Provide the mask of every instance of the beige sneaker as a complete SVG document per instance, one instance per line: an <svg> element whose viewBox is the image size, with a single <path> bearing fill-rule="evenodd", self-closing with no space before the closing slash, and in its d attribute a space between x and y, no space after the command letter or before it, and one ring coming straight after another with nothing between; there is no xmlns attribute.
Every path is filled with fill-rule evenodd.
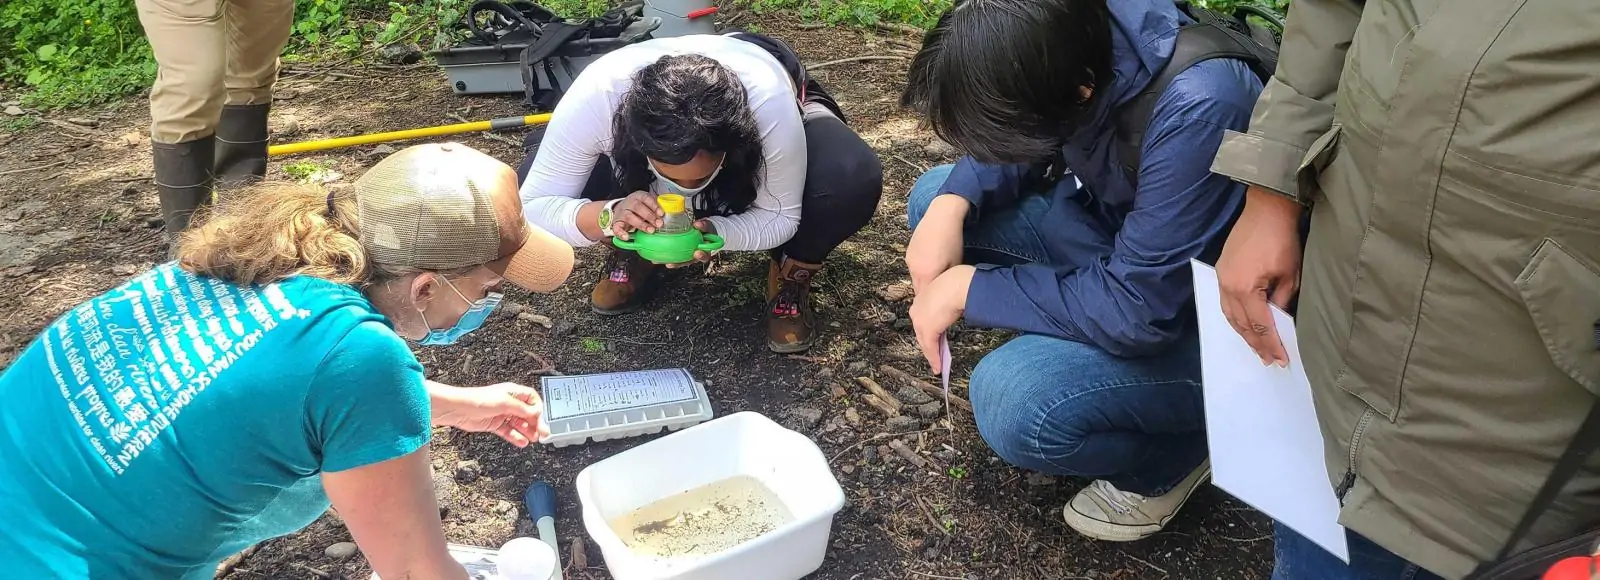
<svg viewBox="0 0 1600 580"><path fill-rule="evenodd" d="M1119 490L1105 480L1096 480L1077 494L1063 509L1064 520L1073 529L1086 536L1100 540L1124 542L1140 540L1158 532L1166 525L1203 481L1209 478L1211 471L1209 458L1165 495L1149 497Z"/></svg>

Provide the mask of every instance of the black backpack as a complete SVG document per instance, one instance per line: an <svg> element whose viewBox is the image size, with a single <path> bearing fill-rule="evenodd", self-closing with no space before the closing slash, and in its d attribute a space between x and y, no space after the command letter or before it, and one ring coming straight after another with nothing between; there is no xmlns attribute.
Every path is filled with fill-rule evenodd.
<svg viewBox="0 0 1600 580"><path fill-rule="evenodd" d="M1278 17L1265 9L1249 5L1242 5L1231 14L1223 14L1178 0L1177 7L1196 22L1180 27L1173 54L1168 63L1137 96L1123 104L1113 113L1114 143L1121 163L1131 183L1136 185L1141 159L1143 139L1157 101L1176 76L1197 63L1216 58L1233 58L1246 62L1263 82L1274 74L1283 24ZM1251 15L1257 16L1277 27L1277 32L1251 23L1246 18Z"/></svg>
<svg viewBox="0 0 1600 580"><path fill-rule="evenodd" d="M525 0L478 0L467 11L463 22L471 34L466 46L502 47L521 46L518 57L524 88L524 104L538 110L553 110L565 90L555 68L560 65L569 80L578 76L571 59L597 55L649 38L654 26L634 32L630 27L642 18L644 3L637 1L625 2L592 19L569 19L560 17L544 7Z"/></svg>

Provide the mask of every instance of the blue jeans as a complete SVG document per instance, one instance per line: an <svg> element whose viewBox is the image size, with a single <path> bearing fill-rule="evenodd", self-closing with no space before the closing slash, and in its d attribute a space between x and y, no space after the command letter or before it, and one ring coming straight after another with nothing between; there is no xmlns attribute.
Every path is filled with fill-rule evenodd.
<svg viewBox="0 0 1600 580"><path fill-rule="evenodd" d="M1346 564L1321 547L1283 525L1274 523L1275 547L1275 565L1271 580L1443 580L1438 576L1426 571L1354 532L1346 533L1351 562Z"/></svg>
<svg viewBox="0 0 1600 580"><path fill-rule="evenodd" d="M1014 465L1043 473L1104 479L1122 490L1148 496L1163 495L1201 464L1207 455L1197 332L1192 328L1180 341L1159 355L1133 359L1116 357L1093 345L1040 335L1023 335L986 354L971 375L969 392L980 434L1001 458ZM1110 252L1111 238L1092 222L1064 188L1050 194L1027 196L1010 208L988 208L964 233L967 262L1001 265L1035 262L1069 267L1100 258ZM909 193L908 218L913 230L935 196L939 196L950 166L941 166L924 174Z"/></svg>

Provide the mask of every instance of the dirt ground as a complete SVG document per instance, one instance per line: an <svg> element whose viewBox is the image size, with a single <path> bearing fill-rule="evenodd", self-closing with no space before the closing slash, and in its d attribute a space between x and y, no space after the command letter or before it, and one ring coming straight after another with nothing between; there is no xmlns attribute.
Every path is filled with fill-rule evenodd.
<svg viewBox="0 0 1600 580"><path fill-rule="evenodd" d="M734 255L708 268L678 272L650 309L614 320L591 313L585 300L603 259L597 251L580 252L580 268L562 291L548 296L512 295L496 321L455 347L418 349L430 378L451 384L536 383L543 360L565 374L684 366L705 382L718 416L746 410L763 413L813 438L824 449L848 501L835 520L828 558L813 579L971 578L1128 580L1142 578L1246 579L1267 577L1271 561L1270 527L1264 517L1207 484L1167 530L1146 541L1121 545L1084 540L1062 524L1059 509L1086 481L1045 477L1007 466L985 447L966 411L922 423L910 431L890 435L882 414L859 401L864 390L854 377L871 377L893 392L907 386L879 369L888 364L935 383L914 349L904 301L891 288L907 282L903 261L905 193L922 170L951 160L954 154L895 104L915 38L901 33L811 27L782 16L744 14L740 22L788 40L811 65L859 56L892 58L834 63L813 73L837 95L854 126L879 153L886 171L886 190L876 220L832 256L815 292L827 334L806 357L775 356L765 348L761 324L765 257ZM0 114L0 365L6 365L53 317L163 259L159 212L152 184L144 101L132 98L105 108L40 116L35 126ZM544 480L557 489L567 579L609 579L596 545L586 542L587 568L573 566L569 542L583 536L572 480L583 466L649 440L644 437L562 448L514 449L493 436L436 431L433 465L448 538L455 543L495 547L518 535L534 535L520 497L531 481ZM432 66L302 66L285 75L272 118L275 143L451 123L454 115L475 120L524 113L515 97L456 97ZM342 561L325 555L326 547L351 538L332 513L299 534L267 542L230 569L229 578L365 578L369 570L359 556ZM333 184L347 183L378 158L369 146L273 160L272 176L287 179L286 164L309 163L332 171ZM979 358L1008 335L966 330L953 335L954 394L965 395L964 378ZM520 134L515 131L489 138L475 133L457 138L515 165L520 159ZM927 464L918 466L890 450L897 439Z"/></svg>

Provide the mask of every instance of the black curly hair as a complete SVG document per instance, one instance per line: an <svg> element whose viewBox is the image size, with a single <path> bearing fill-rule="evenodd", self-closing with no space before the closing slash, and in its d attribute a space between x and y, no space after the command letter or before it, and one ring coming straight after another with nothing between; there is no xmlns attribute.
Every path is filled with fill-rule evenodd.
<svg viewBox="0 0 1600 580"><path fill-rule="evenodd" d="M618 182L627 191L647 190L656 177L647 165L651 159L673 165L687 163L701 151L725 154L721 171L702 195L705 209L717 215L739 214L751 206L759 190L764 160L760 134L743 85L735 73L712 58L697 54L667 55L638 71L613 121L612 157Z"/></svg>

